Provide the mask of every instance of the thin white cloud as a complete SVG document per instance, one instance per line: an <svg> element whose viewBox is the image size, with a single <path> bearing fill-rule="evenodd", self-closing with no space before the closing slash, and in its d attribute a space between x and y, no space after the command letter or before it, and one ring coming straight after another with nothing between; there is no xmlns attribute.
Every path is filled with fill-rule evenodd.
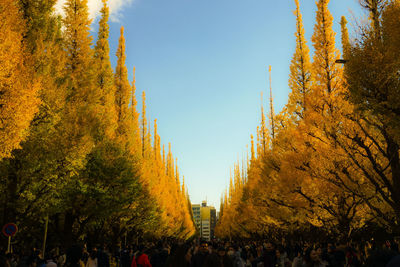
<svg viewBox="0 0 400 267"><path fill-rule="evenodd" d="M120 19L122 15L121 12L122 8L131 4L135 0L109 0L108 3L110 10L110 19L111 21L116 22ZM89 16L90 18L94 20L100 15L100 11L102 6L102 1L100 0L88 0ZM58 0L55 6L56 12L62 14L63 14L63 7L66 1L67 0Z"/></svg>

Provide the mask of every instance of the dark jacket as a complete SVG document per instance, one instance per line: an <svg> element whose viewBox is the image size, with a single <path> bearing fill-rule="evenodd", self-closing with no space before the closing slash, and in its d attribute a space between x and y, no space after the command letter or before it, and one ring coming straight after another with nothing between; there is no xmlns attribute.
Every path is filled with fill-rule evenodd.
<svg viewBox="0 0 400 267"><path fill-rule="evenodd" d="M204 262L209 253L207 253L199 251L199 252L192 256L192 267L203 267Z"/></svg>

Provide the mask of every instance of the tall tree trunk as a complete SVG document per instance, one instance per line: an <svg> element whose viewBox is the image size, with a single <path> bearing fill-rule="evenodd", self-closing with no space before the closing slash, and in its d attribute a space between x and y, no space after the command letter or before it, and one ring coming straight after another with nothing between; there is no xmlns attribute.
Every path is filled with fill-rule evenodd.
<svg viewBox="0 0 400 267"><path fill-rule="evenodd" d="M72 211L66 211L64 215L63 234L63 239L64 243L67 248L71 246L77 240L74 240L73 227L74 222L75 220L75 216L74 216Z"/></svg>

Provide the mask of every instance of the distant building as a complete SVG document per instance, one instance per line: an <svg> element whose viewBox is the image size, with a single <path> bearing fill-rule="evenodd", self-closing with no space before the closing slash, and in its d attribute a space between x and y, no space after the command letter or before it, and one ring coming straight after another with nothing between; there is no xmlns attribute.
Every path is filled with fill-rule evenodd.
<svg viewBox="0 0 400 267"><path fill-rule="evenodd" d="M212 238L216 235L214 235L214 231L216 224L217 221L216 210L214 207L211 207L210 210L210 235Z"/></svg>
<svg viewBox="0 0 400 267"><path fill-rule="evenodd" d="M194 222L196 226L196 228L200 230L201 228L201 215L200 204L192 204L192 208L193 214Z"/></svg>
<svg viewBox="0 0 400 267"><path fill-rule="evenodd" d="M207 202L203 201L201 205L199 204L192 204L193 215L195 222L196 226L198 229L200 233L200 237L206 240L210 241L214 236L214 231L216 223L216 210L215 208L211 206L207 206Z"/></svg>

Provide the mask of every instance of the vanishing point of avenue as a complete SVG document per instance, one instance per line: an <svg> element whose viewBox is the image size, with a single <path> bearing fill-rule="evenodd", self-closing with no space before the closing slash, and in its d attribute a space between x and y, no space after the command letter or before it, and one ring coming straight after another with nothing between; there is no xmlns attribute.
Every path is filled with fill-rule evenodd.
<svg viewBox="0 0 400 267"><path fill-rule="evenodd" d="M254 0L248 1L214 0L0 0L0 218L2 225L0 244L0 267L369 267L400 267L400 0Z"/></svg>

